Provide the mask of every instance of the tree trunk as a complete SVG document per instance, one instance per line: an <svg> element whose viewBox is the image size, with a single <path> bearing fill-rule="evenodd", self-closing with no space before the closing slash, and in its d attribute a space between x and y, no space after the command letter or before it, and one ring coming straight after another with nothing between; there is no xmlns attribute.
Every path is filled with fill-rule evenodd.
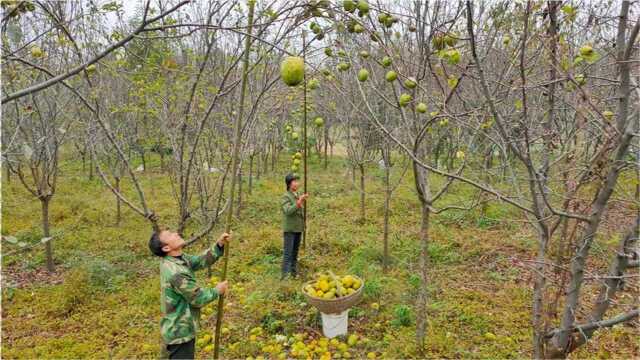
<svg viewBox="0 0 640 360"><path fill-rule="evenodd" d="M50 237L49 210L50 197L45 197L47 198L41 199L42 217L43 237L46 238ZM54 265L52 244L52 240L50 240L45 243L46 259L47 269L50 273L54 273Z"/></svg>
<svg viewBox="0 0 640 360"><path fill-rule="evenodd" d="M328 139L329 131L328 126L325 126L324 135L324 169L327 170L328 166Z"/></svg>
<svg viewBox="0 0 640 360"><path fill-rule="evenodd" d="M93 156L91 156L90 159L89 176L89 180L93 180L94 162Z"/></svg>
<svg viewBox="0 0 640 360"><path fill-rule="evenodd" d="M146 171L147 167L146 166L146 162L145 151L141 151L140 154L143 167L143 171Z"/></svg>
<svg viewBox="0 0 640 360"><path fill-rule="evenodd" d="M116 195L116 226L119 226L121 222L121 202L120 198ZM116 177L115 180L115 189L119 192L121 192L120 184L122 180L118 177Z"/></svg>
<svg viewBox="0 0 640 360"><path fill-rule="evenodd" d="M427 301L428 295L427 291L428 277L428 255L430 211L426 203L422 200L421 205L421 218L420 241L420 249L419 268L421 282L416 305L416 339L420 354L424 357L425 340L427 328L427 321L426 317L427 311Z"/></svg>
<svg viewBox="0 0 640 360"><path fill-rule="evenodd" d="M11 184L11 171L8 165L6 163L5 165L5 172L8 185L10 182ZM6 159L5 162L7 161Z"/></svg>
<svg viewBox="0 0 640 360"><path fill-rule="evenodd" d="M385 188L384 211L384 216L383 239L383 272L385 273L388 271L389 257L388 241L389 231L389 223L390 201L391 196L390 181L390 168L385 165Z"/></svg>
<svg viewBox="0 0 640 360"><path fill-rule="evenodd" d="M366 219L365 208L365 172L364 165L360 164L359 166L360 174L360 191L361 189L360 198L360 218L363 223Z"/></svg>
<svg viewBox="0 0 640 360"><path fill-rule="evenodd" d="M248 190L248 194L251 195L252 194L253 178L253 169L254 155L251 155L249 159L249 169Z"/></svg>

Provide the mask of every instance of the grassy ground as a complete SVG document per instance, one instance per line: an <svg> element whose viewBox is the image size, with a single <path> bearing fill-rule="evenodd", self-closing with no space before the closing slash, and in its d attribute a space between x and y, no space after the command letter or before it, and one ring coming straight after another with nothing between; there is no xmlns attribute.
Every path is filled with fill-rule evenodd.
<svg viewBox="0 0 640 360"><path fill-rule="evenodd" d="M368 178L367 221L357 223L359 194L352 184L341 159L333 159L327 172L317 164L311 165L309 242L300 259L303 276L300 280L281 282L279 278L282 245L278 201L283 191L282 174L270 174L254 182L253 194L248 197L234 231L230 265L231 292L227 301L222 356L232 358L291 356L291 349L279 343L278 333L298 339L294 341L326 348L336 357L347 355L356 358L371 356L394 358L415 357L414 337L416 316L428 317L427 355L434 358L521 358L530 356L530 273L511 264L510 257L532 257L535 244L528 227L521 222L518 213L497 203L490 206L483 218L476 212L449 212L434 217L430 255L429 313L416 315L411 308L416 288L417 239L419 206L409 178L400 186L392 202L391 232L392 270L385 275L381 270L382 197L380 175L372 168ZM43 275L44 251L39 247L8 255L14 249L5 244L3 261L2 358L156 358L159 347L159 281L157 260L150 256L147 248L150 226L126 208L121 226L114 226L114 198L97 179L89 181L75 162L65 163L51 210L58 275ZM342 343L325 344L320 335L321 325L317 311L307 305L299 289L304 279L325 268L340 274L355 273L366 279L364 301L350 311L350 333L357 334L359 340L345 350ZM11 183L3 182L2 233L14 235L26 242L37 242L40 237L40 207L14 178ZM637 335L630 327L619 326L599 333L592 343L575 354L575 358L638 357ZM176 212L167 176L154 169L142 176L143 185L152 208L158 211L165 223ZM212 332L216 312L202 321L203 334ZM455 187L451 197L464 197L467 190ZM199 346L198 358L211 357L212 353ZM201 251L206 244L196 244L189 252ZM206 272L198 275L203 284L207 281Z"/></svg>

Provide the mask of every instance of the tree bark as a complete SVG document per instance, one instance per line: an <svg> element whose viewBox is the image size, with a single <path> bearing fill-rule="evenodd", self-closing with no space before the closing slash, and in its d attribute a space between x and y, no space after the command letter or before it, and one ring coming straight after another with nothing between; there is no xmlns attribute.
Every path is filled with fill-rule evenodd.
<svg viewBox="0 0 640 360"><path fill-rule="evenodd" d="M365 207L365 169L363 164L361 164L357 167L359 167L360 175L360 218L363 223L366 220Z"/></svg>
<svg viewBox="0 0 640 360"><path fill-rule="evenodd" d="M43 234L43 238L49 238L50 236L49 211L50 197L45 197L41 199L42 220ZM52 240L50 240L45 243L46 260L46 264L48 272L53 273L55 269L54 268L54 264L52 244Z"/></svg>
<svg viewBox="0 0 640 360"><path fill-rule="evenodd" d="M390 202L391 195L390 182L390 168L385 164L385 174L384 178L385 184L384 214L383 239L383 272L385 273L388 271L389 259L388 238L389 236L389 224Z"/></svg>
<svg viewBox="0 0 640 360"><path fill-rule="evenodd" d="M120 198L116 195L116 226L119 226L121 222L121 202ZM121 192L120 184L122 180L118 177L116 177L115 180L115 189L119 192Z"/></svg>

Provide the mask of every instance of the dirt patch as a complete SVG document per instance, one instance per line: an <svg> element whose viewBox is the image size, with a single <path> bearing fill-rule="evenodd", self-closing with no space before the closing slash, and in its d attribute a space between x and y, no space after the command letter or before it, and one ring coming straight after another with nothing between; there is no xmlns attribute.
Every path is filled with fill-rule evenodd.
<svg viewBox="0 0 640 360"><path fill-rule="evenodd" d="M8 267L4 266L2 270L2 287L5 288L9 287L18 288L27 288L36 285L52 285L61 284L63 281L63 275L61 269L56 269L56 272L50 273L43 267L35 269L26 270L15 266Z"/></svg>

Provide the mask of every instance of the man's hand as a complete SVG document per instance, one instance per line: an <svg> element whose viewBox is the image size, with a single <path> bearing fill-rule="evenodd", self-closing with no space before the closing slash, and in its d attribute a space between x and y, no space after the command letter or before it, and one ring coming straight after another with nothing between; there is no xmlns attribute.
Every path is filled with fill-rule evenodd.
<svg viewBox="0 0 640 360"><path fill-rule="evenodd" d="M297 199L296 204L298 208L302 207L303 201L304 203L309 196L309 194L308 193L304 193Z"/></svg>
<svg viewBox="0 0 640 360"><path fill-rule="evenodd" d="M228 244L231 239L231 234L225 232L221 234L217 241L217 244L221 247L223 247Z"/></svg>
<svg viewBox="0 0 640 360"><path fill-rule="evenodd" d="M219 295L224 295L226 292L228 288L228 281L225 280L225 281L218 283L215 288L217 291Z"/></svg>

